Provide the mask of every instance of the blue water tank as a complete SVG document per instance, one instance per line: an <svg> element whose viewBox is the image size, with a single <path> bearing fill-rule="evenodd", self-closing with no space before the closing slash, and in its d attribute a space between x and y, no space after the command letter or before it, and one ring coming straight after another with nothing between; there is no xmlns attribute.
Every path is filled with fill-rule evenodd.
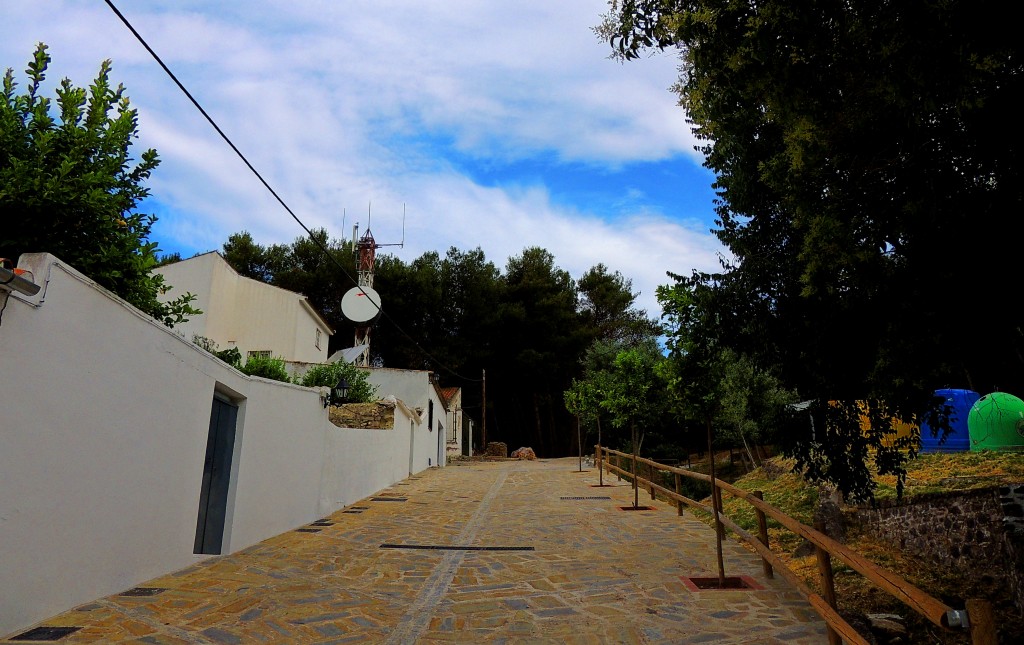
<svg viewBox="0 0 1024 645"><path fill-rule="evenodd" d="M941 389L934 392L935 396L945 398L945 404L951 408L950 417L950 432L943 442L940 431L935 436L926 420L922 421L920 434L921 442L921 452L957 452L970 450L970 435L968 425L968 419L972 406L980 399L980 395L972 390L960 389Z"/></svg>

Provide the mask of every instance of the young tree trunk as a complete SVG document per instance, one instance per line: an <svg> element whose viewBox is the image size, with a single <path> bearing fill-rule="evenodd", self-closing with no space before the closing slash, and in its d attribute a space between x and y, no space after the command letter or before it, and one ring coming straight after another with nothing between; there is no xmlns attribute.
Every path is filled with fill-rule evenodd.
<svg viewBox="0 0 1024 645"><path fill-rule="evenodd" d="M720 497L718 490L715 472L715 463L713 447L713 433L711 419L709 415L706 419L707 438L710 468L710 474L712 489L712 504L716 535L716 550L719 580L719 588L725 588L725 577L723 555L723 526L720 521L719 517L720 513Z"/></svg>

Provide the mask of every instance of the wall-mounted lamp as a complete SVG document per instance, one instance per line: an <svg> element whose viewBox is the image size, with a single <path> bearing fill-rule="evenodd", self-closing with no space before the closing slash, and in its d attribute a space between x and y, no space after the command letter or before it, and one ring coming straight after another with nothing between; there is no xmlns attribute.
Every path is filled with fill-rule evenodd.
<svg viewBox="0 0 1024 645"><path fill-rule="evenodd" d="M324 402L325 409L329 405L340 405L347 402L350 384L342 377L332 389L328 397L325 397Z"/></svg>

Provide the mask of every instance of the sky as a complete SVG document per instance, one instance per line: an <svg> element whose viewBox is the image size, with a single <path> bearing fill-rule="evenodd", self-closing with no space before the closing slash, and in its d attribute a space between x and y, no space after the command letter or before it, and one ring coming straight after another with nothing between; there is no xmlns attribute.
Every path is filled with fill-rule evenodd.
<svg viewBox="0 0 1024 645"><path fill-rule="evenodd" d="M683 110L669 88L678 76L678 60L671 51L624 63L609 58L610 48L591 31L608 9L606 0L447 0L439 4L398 0L150 0L113 0L117 7L296 215L310 229L325 227L333 238L350 238L355 223L362 234L369 225L382 250L409 262L428 251L481 249L498 268L530 246L546 248L575 279L600 262L631 280L638 306L658 317L655 287L672 282L666 274L716 269L724 248L713 234L713 175L704 168ZM165 253L192 254L220 249L230 234L247 230L259 244L289 243L306 233L248 169L103 0L0 0L5 37L0 40L0 69L13 68L19 85L38 41L50 46L50 87L65 76L78 86L89 86L103 60L113 60L112 81L124 84L139 121L135 153L155 147L162 161L146 184L152 195L140 210L159 217L151 236Z"/></svg>

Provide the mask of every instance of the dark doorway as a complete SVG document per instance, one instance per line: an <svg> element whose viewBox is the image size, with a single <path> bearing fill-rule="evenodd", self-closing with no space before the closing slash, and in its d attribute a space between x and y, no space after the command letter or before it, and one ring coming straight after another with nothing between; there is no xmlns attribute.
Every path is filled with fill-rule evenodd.
<svg viewBox="0 0 1024 645"><path fill-rule="evenodd" d="M221 554L232 458L238 407L216 396L213 400L204 466L194 549L195 554Z"/></svg>

